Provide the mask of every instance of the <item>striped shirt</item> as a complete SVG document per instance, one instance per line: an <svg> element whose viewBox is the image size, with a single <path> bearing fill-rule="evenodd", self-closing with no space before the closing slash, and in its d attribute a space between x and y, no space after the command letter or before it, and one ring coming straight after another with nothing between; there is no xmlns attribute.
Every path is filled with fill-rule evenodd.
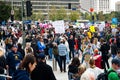
<svg viewBox="0 0 120 80"><path fill-rule="evenodd" d="M65 44L62 43L58 45L58 49L60 57L61 56L65 56L67 52L67 46L66 48Z"/></svg>

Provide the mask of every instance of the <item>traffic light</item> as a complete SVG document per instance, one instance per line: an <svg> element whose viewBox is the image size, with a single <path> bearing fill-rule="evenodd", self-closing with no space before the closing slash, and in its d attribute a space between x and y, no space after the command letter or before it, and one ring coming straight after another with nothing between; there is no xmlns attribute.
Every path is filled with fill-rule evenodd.
<svg viewBox="0 0 120 80"><path fill-rule="evenodd" d="M92 19L94 22L94 15L92 15Z"/></svg>
<svg viewBox="0 0 120 80"><path fill-rule="evenodd" d="M32 14L32 6L31 1L26 1L26 9L27 17L30 17Z"/></svg>
<svg viewBox="0 0 120 80"><path fill-rule="evenodd" d="M71 9L71 3L68 3L68 9Z"/></svg>
<svg viewBox="0 0 120 80"><path fill-rule="evenodd" d="M14 15L11 15L11 20L13 23L14 19Z"/></svg>

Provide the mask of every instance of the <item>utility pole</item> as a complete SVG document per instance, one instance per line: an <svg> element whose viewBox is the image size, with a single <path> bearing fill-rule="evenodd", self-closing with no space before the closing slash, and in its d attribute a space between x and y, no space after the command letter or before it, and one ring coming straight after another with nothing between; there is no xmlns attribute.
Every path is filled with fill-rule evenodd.
<svg viewBox="0 0 120 80"><path fill-rule="evenodd" d="M13 0L11 2L12 11L11 9L11 20L13 24L14 18L14 13L13 4Z"/></svg>
<svg viewBox="0 0 120 80"><path fill-rule="evenodd" d="M24 49L25 47L25 32L24 28L25 30L24 23L24 0L21 0L21 11L22 23L22 33L23 45L22 43L23 47Z"/></svg>
<svg viewBox="0 0 120 80"><path fill-rule="evenodd" d="M13 11L13 0L11 1L11 5Z"/></svg>

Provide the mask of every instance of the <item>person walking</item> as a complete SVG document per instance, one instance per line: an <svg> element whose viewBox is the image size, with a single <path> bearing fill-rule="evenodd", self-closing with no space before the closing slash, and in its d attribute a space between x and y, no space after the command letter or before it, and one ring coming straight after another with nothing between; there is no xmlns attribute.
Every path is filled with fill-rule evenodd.
<svg viewBox="0 0 120 80"><path fill-rule="evenodd" d="M107 63L107 67L109 70L109 65L108 61L109 57L108 56L110 47L109 44L107 44L103 38L100 39L101 45L100 50L102 54L103 66L102 66L106 73L106 65Z"/></svg>
<svg viewBox="0 0 120 80"><path fill-rule="evenodd" d="M65 44L63 43L65 43L64 40L61 40L59 45L58 46L58 50L60 58L60 64L61 64L60 66L61 68L60 70L62 73L63 69L65 73L66 71L66 60L67 48ZM64 66L64 69L62 67ZM65 65L63 65L63 64L64 64Z"/></svg>
<svg viewBox="0 0 120 80"><path fill-rule="evenodd" d="M70 52L69 53L69 57L71 61L71 58L75 58L74 57L74 47L75 43L74 40L73 35L70 35L70 38L68 40ZM71 56L72 53L72 57Z"/></svg>

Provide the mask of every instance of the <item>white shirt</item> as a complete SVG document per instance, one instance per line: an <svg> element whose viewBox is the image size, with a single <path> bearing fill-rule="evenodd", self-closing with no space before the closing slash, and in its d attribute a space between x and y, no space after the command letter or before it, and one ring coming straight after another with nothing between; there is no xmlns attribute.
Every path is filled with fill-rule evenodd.
<svg viewBox="0 0 120 80"><path fill-rule="evenodd" d="M105 71L97 67L94 68L89 68L85 71L89 71L94 73L95 79L97 79L97 76Z"/></svg>
<svg viewBox="0 0 120 80"><path fill-rule="evenodd" d="M68 53L70 51L68 41L65 41L65 45L67 48Z"/></svg>

